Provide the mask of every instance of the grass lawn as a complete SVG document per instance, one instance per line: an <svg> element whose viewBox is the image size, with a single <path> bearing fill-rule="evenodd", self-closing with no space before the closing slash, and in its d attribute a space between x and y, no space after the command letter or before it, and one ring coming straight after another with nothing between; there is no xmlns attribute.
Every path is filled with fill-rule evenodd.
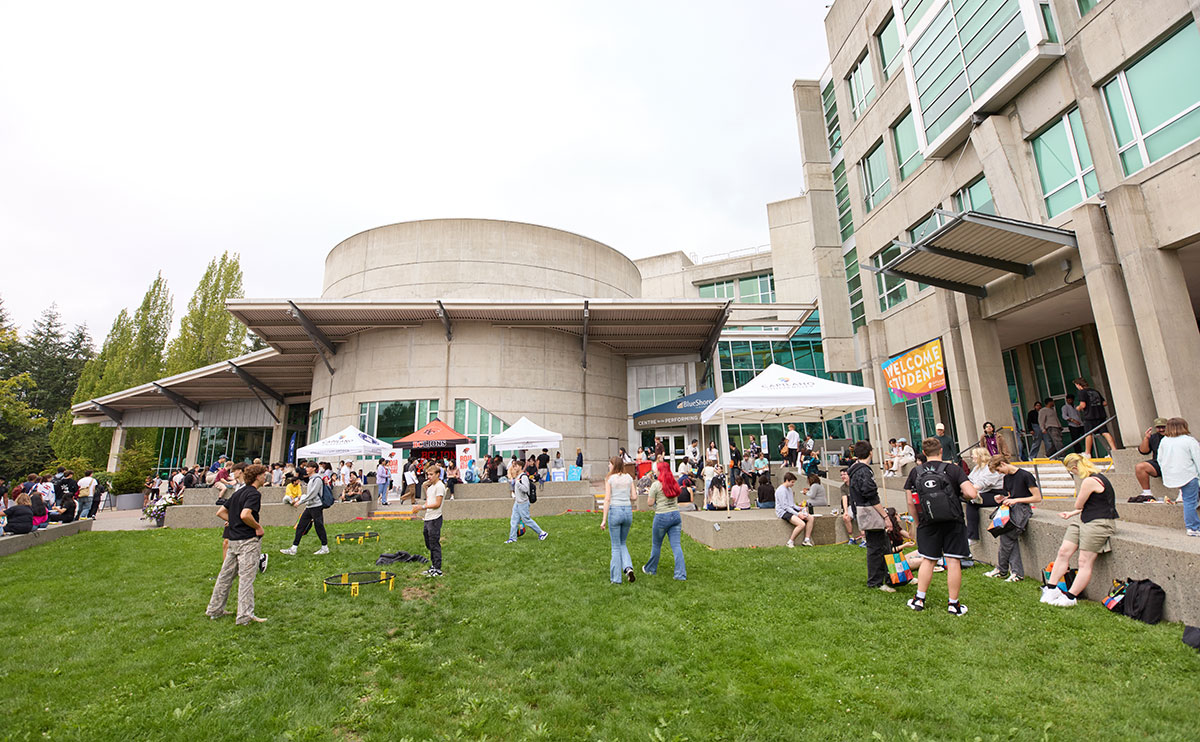
<svg viewBox="0 0 1200 742"><path fill-rule="evenodd" d="M711 551L685 538L689 582L673 581L669 549L656 576L618 587L607 583L608 539L594 515L538 518L553 535L541 544L530 535L505 547L507 521L450 521L443 530L446 575L437 582L418 577L418 565L399 565L395 592L367 585L356 599L343 592L321 593L321 578L341 571L370 569L381 551L424 551L419 522L381 522L381 544L336 546L328 557L314 557L315 535L307 537L299 557L281 556L291 531L267 529L271 568L255 583L261 626L235 627L232 617L210 622L203 614L220 561L217 531L95 532L58 540L0 560L0 739L159 740L264 739L270 740L541 739L553 740L1042 739L1197 739L1200 734L1200 655L1180 642L1180 624L1149 626L1108 614L1098 603L1065 610L1039 605L1036 583L1005 584L968 569L963 591L971 613L960 619L944 613L945 581L935 579L928 611L916 615L902 605L912 587L892 596L865 588L865 552L850 546ZM636 514L630 549L638 566L649 554L650 516ZM332 525L329 535L362 527Z"/></svg>

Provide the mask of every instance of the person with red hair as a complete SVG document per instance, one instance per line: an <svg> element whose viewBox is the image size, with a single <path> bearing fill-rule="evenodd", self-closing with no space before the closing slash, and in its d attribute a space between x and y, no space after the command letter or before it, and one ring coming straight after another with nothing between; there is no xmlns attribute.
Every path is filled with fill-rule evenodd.
<svg viewBox="0 0 1200 742"><path fill-rule="evenodd" d="M643 572L650 575L656 574L660 557L663 538L668 537L674 558L674 579L682 581L687 580L685 563L681 543L681 518L677 503L680 492L680 488L667 462L661 461L656 464L656 479L648 488L646 496L647 507L654 511L650 560L641 568Z"/></svg>

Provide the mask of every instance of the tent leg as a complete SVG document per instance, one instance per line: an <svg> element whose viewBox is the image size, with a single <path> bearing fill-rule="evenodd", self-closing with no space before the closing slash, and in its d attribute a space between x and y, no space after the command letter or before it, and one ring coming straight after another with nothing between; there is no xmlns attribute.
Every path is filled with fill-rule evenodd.
<svg viewBox="0 0 1200 742"><path fill-rule="evenodd" d="M879 449L878 447L881 475L880 488L885 509L889 506L888 501L887 489L882 480L885 472L883 465L883 442L881 428L879 422L879 417L877 413L874 416L874 424L876 431L877 440L879 441Z"/></svg>

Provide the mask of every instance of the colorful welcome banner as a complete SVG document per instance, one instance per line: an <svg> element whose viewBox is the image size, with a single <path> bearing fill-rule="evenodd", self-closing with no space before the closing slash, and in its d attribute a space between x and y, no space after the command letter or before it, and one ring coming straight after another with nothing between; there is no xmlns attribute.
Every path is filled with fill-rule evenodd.
<svg viewBox="0 0 1200 742"><path fill-rule="evenodd" d="M944 359L940 339L935 339L891 359L882 366L889 390L894 399L913 399L946 389Z"/></svg>

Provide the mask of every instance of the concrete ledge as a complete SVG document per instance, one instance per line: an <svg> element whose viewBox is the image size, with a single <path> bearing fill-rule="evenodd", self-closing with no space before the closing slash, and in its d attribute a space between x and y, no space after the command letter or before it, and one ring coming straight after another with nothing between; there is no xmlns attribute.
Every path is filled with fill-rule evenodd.
<svg viewBox="0 0 1200 742"><path fill-rule="evenodd" d="M175 528L209 528L222 526L223 522L216 515L218 508L210 502L205 505L179 505L167 507L165 512L164 526ZM260 522L265 526L279 526L294 527L302 513L301 509L277 502L265 503L265 497L260 512ZM338 503L323 512L325 524L347 522L368 517L371 503L363 502L354 503Z"/></svg>
<svg viewBox="0 0 1200 742"><path fill-rule="evenodd" d="M682 512L682 527L684 532L696 541L715 549L783 546L793 528L776 515L773 509L755 509L743 511L698 511ZM841 517L818 513L812 536L813 542L821 546L847 541Z"/></svg>
<svg viewBox="0 0 1200 742"><path fill-rule="evenodd" d="M1097 559L1089 585L1083 596L1091 600L1102 600L1111 588L1113 579L1150 579L1162 586L1166 593L1165 618L1170 621L1181 621L1193 625L1200 624L1200 539L1187 537L1181 528L1172 530L1121 520L1112 542L1112 551L1102 555ZM1068 524L1056 512L1038 509L1022 538L1020 546L1027 579L1040 580L1040 570L1055 557ZM973 554L982 562L995 564L998 540L984 534L982 539L973 545ZM1132 506L1128 504L1118 504L1118 511L1124 513ZM1072 557L1071 565L1076 566L1078 558ZM1177 515L1181 509L1175 505ZM1172 506L1158 505L1164 509Z"/></svg>
<svg viewBox="0 0 1200 742"><path fill-rule="evenodd" d="M505 519L511 517L513 498L507 494L499 498L475 498L463 500L458 497L456 488L456 499L444 501L443 510L444 517L448 520L500 518ZM559 515L568 510L583 511L595 508L595 500L589 493L582 495L567 496L557 495L538 495L537 502L531 505L531 514L535 519L540 516Z"/></svg>
<svg viewBox="0 0 1200 742"><path fill-rule="evenodd" d="M1136 523L1184 532L1184 506L1162 503L1132 503L1117 501L1117 508L1123 522ZM1048 512L1061 512L1072 509L1074 500L1066 498L1044 499L1036 508Z"/></svg>
<svg viewBox="0 0 1200 742"><path fill-rule="evenodd" d="M475 484L456 484L455 489L455 502L468 500L504 498L511 500L511 492L509 483L477 483ZM585 481L573 482L545 482L537 484L537 491L539 503L545 497L568 496L580 496L589 495L591 490L590 482ZM389 499L398 498L398 494L390 494ZM422 487L422 497L425 493L426 488Z"/></svg>
<svg viewBox="0 0 1200 742"><path fill-rule="evenodd" d="M203 505L214 506L215 501L220 495L218 490L214 488L192 488L184 491L182 505ZM263 503L281 503L286 491L285 487L262 487L260 491ZM335 498L340 498L343 487L338 485L332 488Z"/></svg>
<svg viewBox="0 0 1200 742"><path fill-rule="evenodd" d="M28 534L0 536L0 556L5 556L67 536L74 535L78 533L92 530L93 522L91 519L64 524L52 524L44 529L40 529Z"/></svg>

